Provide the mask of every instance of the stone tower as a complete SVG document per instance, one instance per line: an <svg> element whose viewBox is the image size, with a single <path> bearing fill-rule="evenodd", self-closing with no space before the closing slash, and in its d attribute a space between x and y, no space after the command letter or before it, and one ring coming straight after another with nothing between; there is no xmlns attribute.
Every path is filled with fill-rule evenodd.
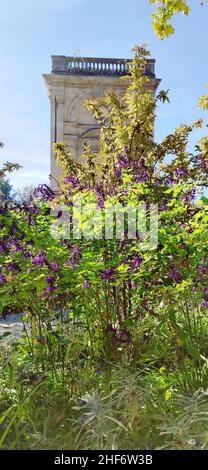
<svg viewBox="0 0 208 470"><path fill-rule="evenodd" d="M43 75L50 101L51 109L51 147L54 142L63 141L67 144L70 151L75 159L79 160L82 153L84 143L88 143L96 149L98 142L99 125L93 118L83 105L83 100L90 97L102 97L106 91L115 90L119 93L123 92L126 86L126 82L119 79L119 77L127 73L129 59L94 58L86 57L78 57L52 56L52 70L50 74ZM149 87L154 94L160 80L156 79L155 72L155 60L150 58L143 73L150 77ZM52 188L56 189L57 185L56 180L58 180L60 175L60 169L57 164L51 149L51 161L50 170L52 178L51 183Z"/></svg>

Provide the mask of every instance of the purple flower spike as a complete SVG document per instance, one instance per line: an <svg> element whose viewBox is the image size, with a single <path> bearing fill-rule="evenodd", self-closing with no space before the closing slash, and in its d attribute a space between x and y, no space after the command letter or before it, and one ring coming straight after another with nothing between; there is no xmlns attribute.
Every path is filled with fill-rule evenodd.
<svg viewBox="0 0 208 470"><path fill-rule="evenodd" d="M58 269L58 265L56 261L52 261L50 264L50 268L54 271L58 271L59 267Z"/></svg>
<svg viewBox="0 0 208 470"><path fill-rule="evenodd" d="M11 262L8 263L5 268L7 272L9 272L15 269L17 268L15 267L17 267L15 263L11 261Z"/></svg>
<svg viewBox="0 0 208 470"><path fill-rule="evenodd" d="M55 276L47 276L45 279L46 282L51 285L51 283L52 285L55 280Z"/></svg>
<svg viewBox="0 0 208 470"><path fill-rule="evenodd" d="M41 184L35 189L34 194L35 197L40 197L45 201L52 201L54 199L55 195L55 194L47 184Z"/></svg>
<svg viewBox="0 0 208 470"><path fill-rule="evenodd" d="M30 257L32 256L31 252L24 251L22 255L25 260Z"/></svg>
<svg viewBox="0 0 208 470"><path fill-rule="evenodd" d="M38 254L33 257L33 259L32 264L37 265L35 266L40 267L44 265L46 261L45 255L41 252L38 253Z"/></svg>
<svg viewBox="0 0 208 470"><path fill-rule="evenodd" d="M46 293L49 293L54 291L55 290L55 286L53 285L49 285L46 289Z"/></svg>
<svg viewBox="0 0 208 470"><path fill-rule="evenodd" d="M53 285L49 285L44 291L43 293L38 296L38 298L40 298L44 297L49 294L53 292L55 290L55 286Z"/></svg>
<svg viewBox="0 0 208 470"><path fill-rule="evenodd" d="M64 178L64 181L68 184L69 184L74 188L76 188L79 184L80 182L78 178L77 178L73 173L69 175Z"/></svg>
<svg viewBox="0 0 208 470"><path fill-rule="evenodd" d="M115 269L111 268L110 269L103 271L102 271L101 275L102 279L107 280L109 280L115 273Z"/></svg>
<svg viewBox="0 0 208 470"><path fill-rule="evenodd" d="M178 271L176 267L173 267L171 272L168 275L169 278L174 280L178 283L180 283L182 281L182 277L180 273Z"/></svg>
<svg viewBox="0 0 208 470"><path fill-rule="evenodd" d="M196 192L196 188L193 186L190 190L186 191L185 195L182 197L184 198L182 198L185 203L186 204L190 204L190 203L195 197Z"/></svg>

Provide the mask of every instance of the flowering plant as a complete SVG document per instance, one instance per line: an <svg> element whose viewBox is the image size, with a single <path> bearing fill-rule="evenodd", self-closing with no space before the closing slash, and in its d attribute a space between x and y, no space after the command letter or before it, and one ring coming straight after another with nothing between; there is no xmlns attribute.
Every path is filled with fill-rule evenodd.
<svg viewBox="0 0 208 470"><path fill-rule="evenodd" d="M53 145L62 173L57 194L44 184L36 190L37 199L31 207L16 206L12 208L2 207L0 218L1 230L0 253L1 268L0 283L1 298L0 302L1 314L17 311L29 314L42 334L44 327L57 312L68 312L69 318L84 323L88 332L93 354L104 354L107 361L112 360L118 353L127 349L130 356L143 361L146 349L146 334L165 324L167 334L171 335L173 350L178 354L177 340L182 342L188 353L198 362L201 353L200 348L193 346L190 330L183 334L182 317L188 320L193 310L198 309L203 316L208 305L207 282L208 271L207 260L207 232L208 212L207 199L202 196L202 189L207 186L208 162L208 138L204 137L196 146L193 154L186 150L190 133L204 124L200 119L190 125L181 125L160 143L155 143L152 137L158 102L168 100L167 93L162 91L154 97L151 92L151 79L142 73L149 53L142 47L137 47L127 77L127 89L122 97L111 91L102 101L90 100L85 104L100 124L100 145L97 153L86 145L83 154L83 160L80 164L73 160L65 144L60 142ZM113 226L113 236L109 239L102 234L91 238L83 236L89 234L90 218L93 211L95 234L98 220L106 207L117 204L124 214L126 205L146 207L148 217L151 212L151 204L158 208L158 226L156 241L151 250L148 244L152 221L146 220L147 228L141 240L141 230L136 229L133 237L129 237L128 222L124 215L124 230L122 238L116 237L116 220ZM54 237L50 227L55 224L61 230L63 223L61 206L68 208L69 226L74 208L74 199L79 196L84 201L86 210L84 215L78 210L76 216L80 221L81 237ZM138 356L138 338L141 333L142 339ZM53 212L58 204L59 209L54 216ZM152 362L152 352L146 360ZM160 347L155 359L162 354Z"/></svg>

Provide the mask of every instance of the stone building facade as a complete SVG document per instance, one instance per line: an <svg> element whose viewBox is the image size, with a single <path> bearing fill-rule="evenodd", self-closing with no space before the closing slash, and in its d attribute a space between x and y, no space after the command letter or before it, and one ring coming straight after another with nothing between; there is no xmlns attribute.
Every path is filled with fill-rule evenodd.
<svg viewBox="0 0 208 470"><path fill-rule="evenodd" d="M50 101L51 111L51 147L54 142L63 141L66 143L74 158L79 160L82 153L84 143L88 143L96 150L98 143L99 126L88 111L83 105L83 101L90 97L102 97L107 91L114 90L122 94L126 86L126 81L119 80L119 77L127 73L130 59L121 59L78 57L52 56L52 70L50 74L43 75ZM159 82L155 75L155 59L150 59L147 64L144 73L150 77L149 87L154 94ZM56 189L57 185L56 180L58 180L60 175L60 169L57 164L51 149L51 163L50 168L52 189Z"/></svg>

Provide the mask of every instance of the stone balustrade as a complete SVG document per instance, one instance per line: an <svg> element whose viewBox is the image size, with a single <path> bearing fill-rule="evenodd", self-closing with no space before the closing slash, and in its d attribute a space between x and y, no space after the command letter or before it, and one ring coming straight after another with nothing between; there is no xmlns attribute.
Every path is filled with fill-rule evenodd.
<svg viewBox="0 0 208 470"><path fill-rule="evenodd" d="M55 74L74 75L97 76L112 76L118 77L127 74L129 67L129 63L131 59L122 59L114 58L116 59L106 58L77 57L52 56L52 73ZM145 75L155 78L155 59L149 59L145 67L144 72Z"/></svg>

